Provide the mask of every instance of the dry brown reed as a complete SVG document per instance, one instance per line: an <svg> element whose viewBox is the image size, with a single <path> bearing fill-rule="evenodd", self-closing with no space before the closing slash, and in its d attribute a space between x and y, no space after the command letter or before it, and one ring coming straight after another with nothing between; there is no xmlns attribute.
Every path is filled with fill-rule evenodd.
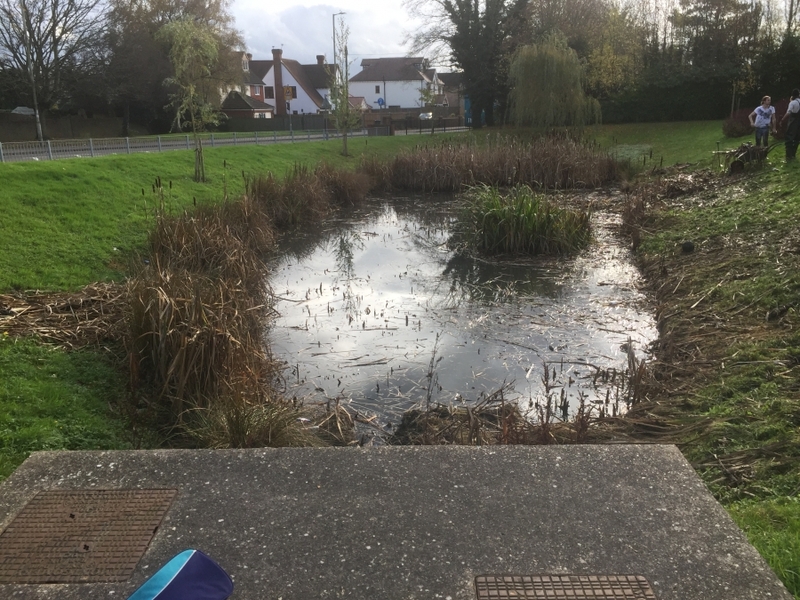
<svg viewBox="0 0 800 600"><path fill-rule="evenodd" d="M388 180L393 188L426 192L458 192L466 187L482 184L498 187L507 187L524 184L533 188L555 189L593 188L616 180L620 175L618 163L610 156L591 145L569 137L547 137L526 141L510 136L495 136L482 145L464 142L449 142L437 145L423 145L399 155L386 167L373 160L362 161L359 169L377 179Z"/></svg>
<svg viewBox="0 0 800 600"><path fill-rule="evenodd" d="M259 207L277 229L291 229L300 225L321 220L337 205L353 204L363 201L371 187L371 180L367 174L335 169L324 163L312 170L302 165L295 165L282 180L270 173L256 176L245 176L245 195L248 201Z"/></svg>
<svg viewBox="0 0 800 600"><path fill-rule="evenodd" d="M554 403L550 402L541 403L537 408L537 419L524 414L516 401L510 401L506 398L511 386L506 384L492 393L485 396L473 405L453 406L438 405L428 408L413 409L405 412L399 425L388 441L393 444L408 445L536 445L584 443L592 439L594 431L590 426L594 420L588 407L584 406L574 421L556 419Z"/></svg>
<svg viewBox="0 0 800 600"><path fill-rule="evenodd" d="M256 403L263 399L275 372L275 366L265 352L263 335L265 307L241 284L184 270L168 272L149 267L128 283L128 347L130 355L132 388L138 386L141 377L151 384L160 403L169 407L171 418L176 424L183 421L186 411L209 407L220 398L231 397L247 398Z"/></svg>
<svg viewBox="0 0 800 600"><path fill-rule="evenodd" d="M322 418L323 426L308 426L299 407L282 400L274 385L280 380L281 367L269 356L264 334L271 311L266 266L261 257L275 245L275 231L322 219L335 204L354 203L364 198L370 186L367 175L337 171L324 165L312 171L298 165L280 181L271 174L245 178L246 193L240 201L196 209L192 214L167 215L162 201L156 212L156 224L150 239L150 255L127 284L126 345L129 354L131 398L141 402L140 388L150 389L156 411L168 416L169 425L199 443L217 447L245 447L265 445L317 445L330 442L329 421Z"/></svg>

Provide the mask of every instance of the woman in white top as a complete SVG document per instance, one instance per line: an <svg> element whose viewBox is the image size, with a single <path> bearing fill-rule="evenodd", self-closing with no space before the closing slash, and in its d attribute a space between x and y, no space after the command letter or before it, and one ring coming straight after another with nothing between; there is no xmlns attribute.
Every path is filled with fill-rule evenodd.
<svg viewBox="0 0 800 600"><path fill-rule="evenodd" d="M751 126L755 128L755 142L756 146L768 146L769 131L776 132L776 124L775 109L771 104L771 96L764 96L761 101L761 105L754 110L749 116Z"/></svg>

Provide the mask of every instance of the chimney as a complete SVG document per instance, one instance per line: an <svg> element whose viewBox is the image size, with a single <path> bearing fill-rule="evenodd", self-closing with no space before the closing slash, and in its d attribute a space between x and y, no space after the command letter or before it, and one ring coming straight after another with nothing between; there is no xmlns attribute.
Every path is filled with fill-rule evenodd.
<svg viewBox="0 0 800 600"><path fill-rule="evenodd" d="M317 60L317 64L320 65L324 65L325 63L325 56L323 55L318 55L316 56Z"/></svg>
<svg viewBox="0 0 800 600"><path fill-rule="evenodd" d="M285 98L282 77L282 48L272 48L273 60L273 68L275 92L275 115L287 115L286 104L287 98Z"/></svg>

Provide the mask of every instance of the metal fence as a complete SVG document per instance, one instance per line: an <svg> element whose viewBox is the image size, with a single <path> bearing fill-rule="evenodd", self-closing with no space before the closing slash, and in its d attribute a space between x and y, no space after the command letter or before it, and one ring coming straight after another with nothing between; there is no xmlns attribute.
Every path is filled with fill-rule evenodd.
<svg viewBox="0 0 800 600"><path fill-rule="evenodd" d="M160 136L117 138L82 139L0 143L0 162L41 161L83 157L92 157L116 154L151 153L179 150L190 150L194 148L194 138L190 135L167 135ZM200 137L204 146L213 148L226 146L249 145L262 145L327 140L341 137L337 131L329 130L306 130L300 131L225 133L203 134ZM389 135L393 132L387 127L372 127L350 132L347 136L354 137ZM409 133L433 133L446 131L465 130L465 127L432 127Z"/></svg>

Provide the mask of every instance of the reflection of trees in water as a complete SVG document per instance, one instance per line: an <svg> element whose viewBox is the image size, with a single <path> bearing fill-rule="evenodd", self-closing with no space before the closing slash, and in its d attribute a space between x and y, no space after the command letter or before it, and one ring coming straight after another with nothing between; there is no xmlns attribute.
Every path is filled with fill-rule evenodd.
<svg viewBox="0 0 800 600"><path fill-rule="evenodd" d="M465 301L490 304L506 301L520 297L537 297L554 299L559 297L563 286L547 270L559 264L547 260L547 267L542 263L518 264L500 261L485 261L457 251L449 258L443 272L441 285L447 284L449 288L444 295L448 306L454 307Z"/></svg>
<svg viewBox="0 0 800 600"><path fill-rule="evenodd" d="M361 299L354 293L352 288L355 277L354 266L354 250L363 250L365 245L362 236L353 230L339 232L338 238L332 245L338 274L334 282L340 286L342 290L346 311L349 317L354 318L358 313Z"/></svg>

